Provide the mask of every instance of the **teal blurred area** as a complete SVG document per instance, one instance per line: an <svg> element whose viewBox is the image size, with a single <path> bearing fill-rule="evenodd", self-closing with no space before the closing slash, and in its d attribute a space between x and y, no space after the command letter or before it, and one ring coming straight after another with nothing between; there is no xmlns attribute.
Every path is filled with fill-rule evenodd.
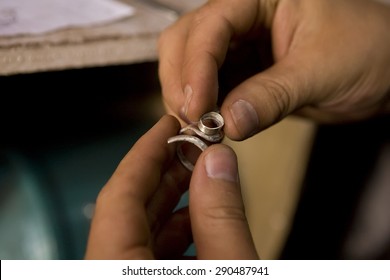
<svg viewBox="0 0 390 280"><path fill-rule="evenodd" d="M89 227L97 194L110 177L119 162L139 137L143 134L155 123L162 113L160 106L159 86L156 75L157 69L156 63L145 63L137 65L106 67L0 77L1 91L0 136L0 259L83 259Z"/></svg>
<svg viewBox="0 0 390 280"><path fill-rule="evenodd" d="M5 156L2 175L1 190L2 202L0 206L0 259L55 259L82 258L95 199L100 189L108 179L121 159L132 145L143 128L139 127L137 131L128 134L118 135L86 144L46 152L32 157L14 152Z"/></svg>

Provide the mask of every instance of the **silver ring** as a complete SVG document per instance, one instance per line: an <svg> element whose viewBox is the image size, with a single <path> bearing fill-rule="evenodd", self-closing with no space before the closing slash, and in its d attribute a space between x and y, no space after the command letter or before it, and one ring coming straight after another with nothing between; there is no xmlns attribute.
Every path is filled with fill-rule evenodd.
<svg viewBox="0 0 390 280"><path fill-rule="evenodd" d="M215 135L215 134L220 132L220 131L224 125L224 121L223 116L216 112L210 112L203 115L198 123L198 127L200 131L207 135ZM207 121L209 121L213 124L210 125L206 124Z"/></svg>
<svg viewBox="0 0 390 280"><path fill-rule="evenodd" d="M202 140L195 136L189 135L178 135L176 136L170 137L168 140L168 144L170 144L176 142L188 142L193 144L198 147L201 151L204 151L208 146L207 144L202 141Z"/></svg>
<svg viewBox="0 0 390 280"><path fill-rule="evenodd" d="M188 142L193 144L199 148L202 152L208 147L204 142L195 136L189 135L178 135L176 136L170 137L168 140L168 144L176 142ZM177 154L181 162L189 171L193 171L194 167L194 166L185 156L182 150L182 147L183 143L180 143L177 147Z"/></svg>
<svg viewBox="0 0 390 280"><path fill-rule="evenodd" d="M168 140L168 144L176 142L188 142L193 144L199 148L202 152L209 146L202 140L205 140L211 143L218 143L223 139L224 135L222 129L224 125L224 121L222 115L216 112L210 112L203 115L200 120L197 124L191 124L185 127L180 130L180 134L169 138ZM178 157L181 162L189 171L193 171L194 165L187 159L183 153L182 148L182 143L177 146L177 153ZM185 134L186 133L193 133L198 136Z"/></svg>

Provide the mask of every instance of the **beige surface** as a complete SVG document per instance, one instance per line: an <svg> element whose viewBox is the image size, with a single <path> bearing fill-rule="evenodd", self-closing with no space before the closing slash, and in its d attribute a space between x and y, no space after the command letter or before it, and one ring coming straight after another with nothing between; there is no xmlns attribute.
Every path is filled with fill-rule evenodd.
<svg viewBox="0 0 390 280"><path fill-rule="evenodd" d="M244 142L238 142L224 141L236 150L239 158L240 172L247 213L256 245L261 257L265 259L271 259L276 258L286 236L296 202L298 193L304 173L315 129L313 124L293 117L289 117L279 124ZM9 38L0 38L0 75L55 70L147 61L156 59L156 43L159 32L172 22L171 14L167 15L164 11L138 6L135 1L128 0L124 1L134 4L139 12L132 18L105 26L93 28L66 30L41 36ZM175 0L161 0L165 4L171 4ZM180 5L175 7L183 11L183 0ZM191 0L185 0L190 4Z"/></svg>
<svg viewBox="0 0 390 280"><path fill-rule="evenodd" d="M157 40L160 32L177 19L178 15L201 5L206 0L118 0L131 5L136 9L135 15L122 20L100 26L85 28L74 28L33 36L0 37L0 75L7 75L79 68L137 63L157 60Z"/></svg>
<svg viewBox="0 0 390 280"><path fill-rule="evenodd" d="M315 124L296 117L288 117L287 119L252 138L242 142L233 142L229 140L223 141L234 149L238 155L241 181L247 214L257 249L262 259L273 259L277 258L288 232L296 204L300 188L304 175L315 131Z"/></svg>
<svg viewBox="0 0 390 280"><path fill-rule="evenodd" d="M156 43L160 32L176 19L172 17L172 13L140 4L141 1L122 0L122 2L130 4L136 8L136 14L128 18L106 25L87 28L75 28L34 36L0 37L0 75L4 75L76 68L152 61L157 60Z"/></svg>
<svg viewBox="0 0 390 280"><path fill-rule="evenodd" d="M277 259L281 250L290 228L301 186L303 181L316 131L316 124L300 117L289 116L279 123L251 138L241 142L234 142L225 137L223 142L233 148L238 155L240 177L246 212L254 239L257 250L262 259ZM165 111L163 107L160 93L156 93L147 103L154 113L157 120Z"/></svg>

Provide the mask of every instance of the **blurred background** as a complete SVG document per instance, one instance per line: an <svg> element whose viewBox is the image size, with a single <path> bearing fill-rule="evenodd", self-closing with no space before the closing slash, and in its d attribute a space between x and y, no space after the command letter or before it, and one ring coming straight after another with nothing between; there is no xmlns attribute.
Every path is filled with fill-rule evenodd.
<svg viewBox="0 0 390 280"><path fill-rule="evenodd" d="M0 239L0 259L83 259L89 226L97 194L109 178L119 162L138 138L152 126L164 112L157 72L156 42L160 32L181 14L206 1L135 1L127 0L118 2L134 9L130 14L103 24L94 23L87 26L69 26L34 34L0 35ZM223 141L234 149L238 155L243 194L249 222L260 256L265 259L378 259L390 257L390 152L389 117L383 117L353 124L321 125L297 117L291 116L260 134L242 142ZM241 79L260 69L251 62L260 61L263 68L270 64L270 49L262 45L254 45L256 49L235 45L220 73L221 99ZM7 1L8 6L0 10L0 26L11 23L18 7L10 5L23 0ZM234 65L247 62L245 69L238 77Z"/></svg>
<svg viewBox="0 0 390 280"><path fill-rule="evenodd" d="M161 108L154 105L157 101L156 84L156 65L151 63L137 65L109 67L18 75L0 78L2 90L0 117L2 121L0 147L0 258L32 259L61 258L82 258L95 199L100 189L110 177L119 162L139 137L150 128L161 114Z"/></svg>

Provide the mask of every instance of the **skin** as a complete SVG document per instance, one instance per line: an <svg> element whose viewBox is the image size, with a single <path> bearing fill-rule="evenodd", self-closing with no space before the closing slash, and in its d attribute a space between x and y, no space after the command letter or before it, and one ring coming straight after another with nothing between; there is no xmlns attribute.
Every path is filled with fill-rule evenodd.
<svg viewBox="0 0 390 280"><path fill-rule="evenodd" d="M233 140L243 140L265 129L292 113L310 117L320 122L351 122L388 113L390 108L390 31L390 5L368 0L216 0L208 2L200 8L185 15L162 33L159 42L159 72L164 101L168 112L177 116L185 122L197 121L201 115L216 108L218 91L221 87L218 83L218 75L229 54L234 51L234 46L246 44L254 51L251 62L259 64L256 70L247 77L241 77L249 66L242 61L228 67L234 78L242 78L227 92L220 109L225 121L225 134ZM270 51L270 62L265 68L257 58L262 55L267 47Z"/></svg>
<svg viewBox="0 0 390 280"><path fill-rule="evenodd" d="M187 122L197 121L201 115L217 107L218 92L222 87L218 84L219 74L231 52L240 52L242 45L251 45L250 62L258 65L252 73L245 72L249 65L238 59L236 65L229 64L230 71L237 82L226 94L220 109L225 121L225 134L233 140L243 140L265 129L292 113L308 116L323 122L336 122L355 121L389 112L390 66L390 9L387 5L368 0L214 0L185 15L162 33L159 42L159 73L166 110ZM167 144L167 139L178 133L181 124L171 116L165 116L139 140L121 162L115 172L99 194L89 236L85 259L179 259L193 239L199 259L254 259L258 258L250 233L241 196L236 154L229 147L220 144L213 145L200 155L191 176L175 158L175 147ZM178 201L189 185L189 207L173 212ZM271 59L264 65L260 59L268 54L265 50L270 50Z"/></svg>
<svg viewBox="0 0 390 280"><path fill-rule="evenodd" d="M167 139L177 134L180 127L178 120L167 114L137 142L121 162L110 179L98 195L96 207L90 230L85 259L180 259L191 241L195 242L198 259L258 259L246 218L239 184L236 155L230 148L221 144L211 146L203 152L196 163L191 179L190 174L175 157L175 145L167 145ZM189 207L173 212L175 206L189 184Z"/></svg>

